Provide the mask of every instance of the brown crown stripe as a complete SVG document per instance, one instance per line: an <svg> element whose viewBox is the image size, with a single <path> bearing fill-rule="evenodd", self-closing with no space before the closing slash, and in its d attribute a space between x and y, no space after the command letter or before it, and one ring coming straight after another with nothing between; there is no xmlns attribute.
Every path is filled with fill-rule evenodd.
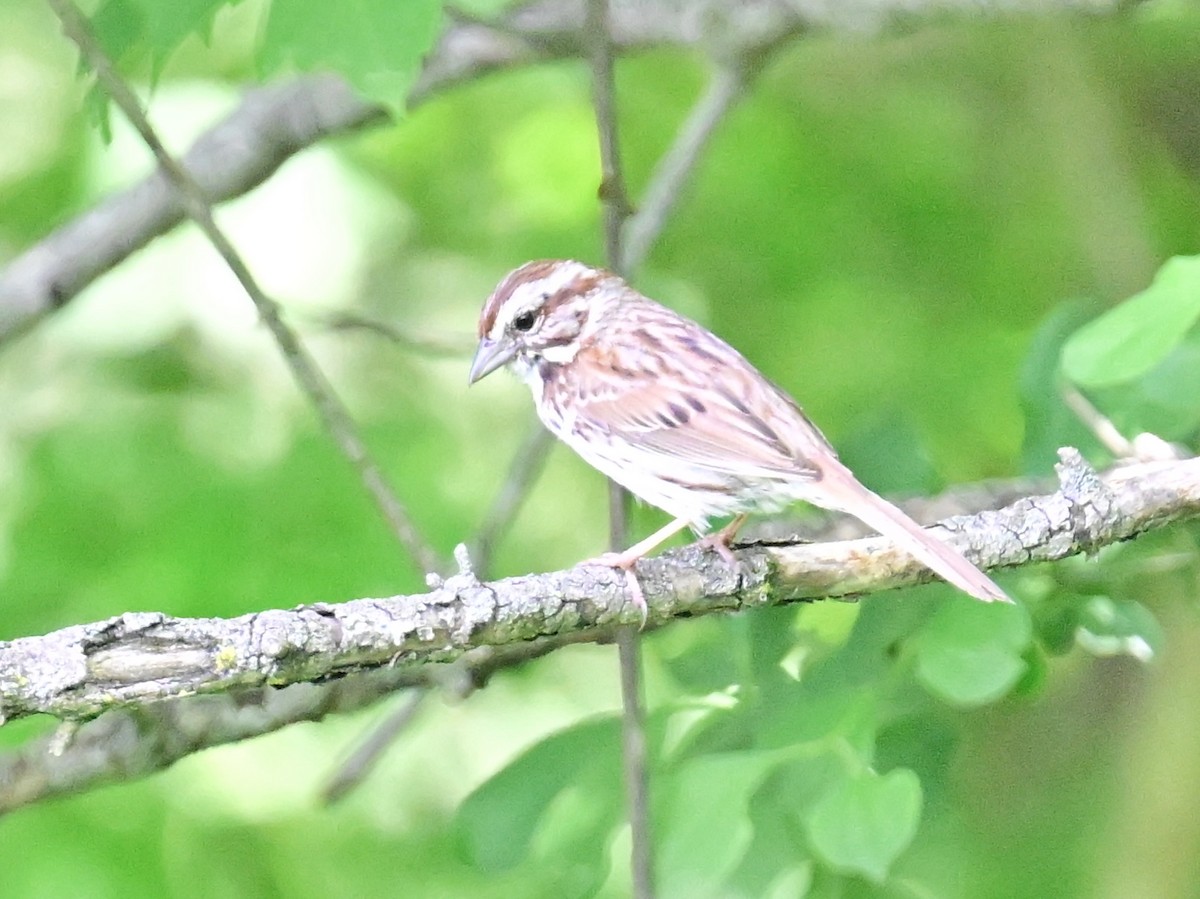
<svg viewBox="0 0 1200 899"><path fill-rule="evenodd" d="M479 337L486 336L494 326L499 310L519 286L546 277L552 270L555 263L551 260L540 260L527 263L512 271L497 287L487 301L482 311L479 323Z"/></svg>
<svg viewBox="0 0 1200 899"><path fill-rule="evenodd" d="M549 312L576 297L586 296L602 283L607 278L613 277L608 273L601 270L587 270L547 299L543 307L544 311Z"/></svg>
<svg viewBox="0 0 1200 899"><path fill-rule="evenodd" d="M495 324L499 311L519 287L547 278L562 262L558 260L538 260L529 262L512 271L498 286L485 303L479 322L479 337L486 336ZM612 277L607 271L590 269L546 299L544 307L546 311L556 308L573 297L587 294L608 277Z"/></svg>

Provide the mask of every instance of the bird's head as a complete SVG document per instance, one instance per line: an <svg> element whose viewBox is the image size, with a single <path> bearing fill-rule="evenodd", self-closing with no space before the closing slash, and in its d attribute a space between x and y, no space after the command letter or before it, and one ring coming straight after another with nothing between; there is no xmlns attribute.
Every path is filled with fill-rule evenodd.
<svg viewBox="0 0 1200 899"><path fill-rule="evenodd" d="M603 320L613 304L607 300L618 296L625 289L623 280L612 274L568 259L528 262L505 276L484 305L478 325L479 343L470 368L470 384L507 365L527 380L544 363L559 365L573 361L583 341L603 328Z"/></svg>

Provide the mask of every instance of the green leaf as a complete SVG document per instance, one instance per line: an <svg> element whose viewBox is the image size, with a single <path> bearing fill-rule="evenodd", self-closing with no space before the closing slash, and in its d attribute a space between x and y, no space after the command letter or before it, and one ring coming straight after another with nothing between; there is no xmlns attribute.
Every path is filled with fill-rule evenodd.
<svg viewBox="0 0 1200 899"><path fill-rule="evenodd" d="M1006 693L1019 679L1027 666L1022 654L1030 642L1032 629L1026 609L1021 605L1001 603L987 604L957 600L945 603L916 636L914 645L917 656L917 678L931 692L954 704L972 706L994 701Z"/></svg>
<svg viewBox="0 0 1200 899"><path fill-rule="evenodd" d="M920 782L915 773L907 769L896 769L882 776L868 770L838 782L810 812L805 821L813 849L830 865L839 870L861 874L878 883L885 879L893 862L908 847L916 833L922 806L922 792Z"/></svg>
<svg viewBox="0 0 1200 899"><path fill-rule="evenodd" d="M1200 257L1174 257L1161 268L1150 287L1128 299L1076 332L1065 344L1062 359L1064 372L1076 383L1086 387L1100 387L1127 381L1146 373L1177 346L1200 317Z"/></svg>
<svg viewBox="0 0 1200 899"><path fill-rule="evenodd" d="M525 870L552 872L553 895L566 897L592 897L611 873L611 863L606 856L611 834L625 817L624 794L618 782L595 778L585 771L575 782L569 785L548 804L530 846L530 862L515 875L519 877Z"/></svg>
<svg viewBox="0 0 1200 899"><path fill-rule="evenodd" d="M760 745L780 747L835 738L843 739L857 750L864 752L873 744L879 711L878 683L873 682L863 685L838 685L818 680L825 671L818 671L812 682L793 686L790 694L778 693L758 711L762 719L757 730Z"/></svg>
<svg viewBox="0 0 1200 899"><path fill-rule="evenodd" d="M224 6L237 4L241 0L175 0L167 4L156 0L105 0L92 18L92 26L103 47L114 61L147 53L155 64L156 72L185 39L194 34L207 39L217 12Z"/></svg>
<svg viewBox="0 0 1200 899"><path fill-rule="evenodd" d="M440 28L442 3L438 0L354 0L348 3L328 3L317 0L273 0L263 39L261 65L267 72L289 65L305 71L334 70L346 77L361 93L399 113L404 107L407 93L417 73L422 59L431 48Z"/></svg>
<svg viewBox="0 0 1200 899"><path fill-rule="evenodd" d="M175 0L163 3L158 0L104 0L92 17L90 23L99 43L121 71L128 72L148 57L151 62L152 83L156 81L167 61L182 42L194 33L207 40L211 32L214 18L222 6L238 4L242 0ZM93 84L84 102L89 118L99 130L104 141L111 141L108 92Z"/></svg>
<svg viewBox="0 0 1200 899"><path fill-rule="evenodd" d="M1104 596L1090 598L1082 610L1076 631L1076 640L1084 649L1098 656L1127 655L1147 663L1161 650L1163 639L1162 629L1153 615L1145 606L1133 601L1116 601Z"/></svg>
<svg viewBox="0 0 1200 899"><path fill-rule="evenodd" d="M696 897L724 895L723 884L742 860L754 836L748 810L752 796L771 772L794 753L787 751L744 751L699 756L682 767L667 784L668 797L662 804L662 836L658 855L661 894L666 897Z"/></svg>
<svg viewBox="0 0 1200 899"><path fill-rule="evenodd" d="M753 795L749 810L753 839L737 869L725 881L725 896L761 899L797 899L809 895L816 866L804 835L795 827L799 810L792 802L793 797L777 772ZM810 759L802 758L792 763L793 768L805 766ZM826 790L832 781L827 779L824 784ZM837 772L836 777L842 776L842 769Z"/></svg>
<svg viewBox="0 0 1200 899"><path fill-rule="evenodd" d="M542 740L476 789L460 806L457 823L466 848L474 864L487 871L504 871L526 858L536 830L552 802L569 787L586 788L600 796L621 796L617 750L620 744L619 723L614 717L580 723ZM554 817L561 824L561 814ZM615 826L615 818L607 826Z"/></svg>
<svg viewBox="0 0 1200 899"><path fill-rule="evenodd" d="M1106 389L1094 389L1088 392L1095 405L1103 410L1123 434L1135 434L1146 431L1166 439L1188 442L1200 425L1200 391L1180 389L1180 385L1200 384L1200 327L1190 332L1169 354L1141 378Z"/></svg>
<svg viewBox="0 0 1200 899"><path fill-rule="evenodd" d="M169 3L164 3L159 0L140 0L146 19L145 37L159 65L187 38L194 33L206 41L211 33L214 18L222 7L236 5L241 0L173 0Z"/></svg>
<svg viewBox="0 0 1200 899"><path fill-rule="evenodd" d="M120 61L126 54L130 53L144 40L145 28L145 9L135 0L107 0L93 16L90 23L96 37L107 54L113 61Z"/></svg>
<svg viewBox="0 0 1200 899"><path fill-rule="evenodd" d="M1057 656L1064 655L1074 649L1076 644L1076 634L1081 608L1078 598L1060 590L1051 595L1051 601L1038 603L1032 621L1037 638L1048 654Z"/></svg>

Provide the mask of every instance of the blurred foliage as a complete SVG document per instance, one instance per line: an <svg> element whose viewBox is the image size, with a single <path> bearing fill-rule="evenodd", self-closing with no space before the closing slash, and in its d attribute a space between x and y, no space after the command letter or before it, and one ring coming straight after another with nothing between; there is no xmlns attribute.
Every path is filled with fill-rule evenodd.
<svg viewBox="0 0 1200 899"><path fill-rule="evenodd" d="M301 71L333 70L342 73L361 93L399 112L404 108L406 94L440 29L442 6L441 0L406 0L402 4L383 0L360 0L353 4L332 5L314 0L281 0L253 12L264 20L255 33L254 57L258 73L271 76L289 68ZM218 13L242 0L184 0L166 4L149 0L102 0L91 18L93 30L111 58L129 70L149 61L149 70L156 78L181 44L192 38L211 42Z"/></svg>
<svg viewBox="0 0 1200 899"><path fill-rule="evenodd" d="M1111 17L912 20L887 35L810 34L783 52L719 130L681 206L636 282L650 294L709 324L799 398L867 483L891 492L930 492L960 481L1051 471L1058 445L1079 445L1099 465L1107 460L1060 399L1068 377L1127 433L1150 430L1193 447L1200 435L1196 262L1200 247L1200 11L1187 2L1151 2ZM1199 530L1193 525L1004 578L1020 607L983 608L938 585L867 599L680 623L646 639L657 865L663 896L1193 896L1200 850L1200 626L1196 614ZM233 281L188 227L156 242L23 338L0 347L0 639L137 609L203 616L423 589L344 462L318 428ZM429 707L366 786L333 810L316 806L318 784L382 709L199 754L154 778L24 810L6 823L0 858L5 896L624 896L628 890L619 761L618 689L612 647L576 647L500 677L463 706ZM480 521L533 417L525 390L499 379L465 392L465 360L427 361L368 334L325 329L329 313L356 309L412 330L469 335L480 301L505 270L532 256L599 258L598 161L586 66L567 61L492 76L438 97L389 126L302 153L261 189L222 210L222 221L354 410L423 532L445 554ZM338 68L372 96L397 106L438 24L436 3L319 4L105 1L87 8L173 146L181 147L232 106L246 81L285 68ZM73 53L38 0L0 1L0 263L148 168L147 155L114 113L110 143L87 123ZM604 484L578 460L558 451L498 553L494 575L552 569L598 551L606 535ZM632 189L641 191L707 75L700 58L668 49L619 62L621 132ZM53 723L24 721L0 729L0 745L16 747ZM465 8L484 16L504 4L478 0Z"/></svg>

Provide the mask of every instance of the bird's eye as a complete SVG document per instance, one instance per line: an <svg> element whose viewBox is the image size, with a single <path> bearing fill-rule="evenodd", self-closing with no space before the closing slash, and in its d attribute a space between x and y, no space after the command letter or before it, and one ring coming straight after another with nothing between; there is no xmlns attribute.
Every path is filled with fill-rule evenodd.
<svg viewBox="0 0 1200 899"><path fill-rule="evenodd" d="M515 318L512 323L515 330L522 332L528 332L533 326L536 320L536 314L532 311L528 311L522 313Z"/></svg>

